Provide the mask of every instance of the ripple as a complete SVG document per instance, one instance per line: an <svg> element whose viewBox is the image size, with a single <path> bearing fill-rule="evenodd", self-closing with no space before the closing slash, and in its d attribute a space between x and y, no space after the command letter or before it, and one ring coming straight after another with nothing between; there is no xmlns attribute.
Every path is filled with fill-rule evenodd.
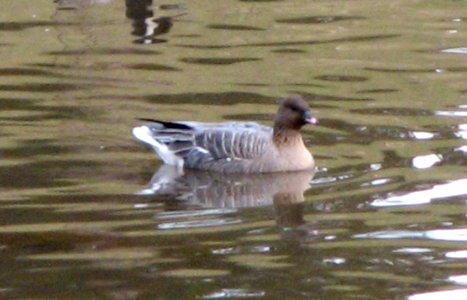
<svg viewBox="0 0 467 300"><path fill-rule="evenodd" d="M289 54L293 54L306 53L306 51L304 50L293 48L279 48L281 49L276 49L271 51L271 52L276 53Z"/></svg>
<svg viewBox="0 0 467 300"><path fill-rule="evenodd" d="M401 36L397 34L383 34L381 35L375 35L357 36L324 40L299 40L271 42L252 43L234 44L227 45L225 44L211 45L189 44L181 44L177 45L178 47L200 49L224 49L244 47L266 47L291 46L306 45L327 44L331 43L354 42L369 41L395 38Z"/></svg>
<svg viewBox="0 0 467 300"><path fill-rule="evenodd" d="M160 229L168 230L173 229L178 229L206 227L211 227L229 225L238 224L242 223L242 221L238 219L210 219L206 220L203 220L185 221L159 224L157 227Z"/></svg>
<svg viewBox="0 0 467 300"><path fill-rule="evenodd" d="M322 24L338 22L342 21L355 20L359 20L366 19L362 17L350 16L308 16L306 17L289 18L285 19L278 19L275 21L279 23L298 24Z"/></svg>
<svg viewBox="0 0 467 300"><path fill-rule="evenodd" d="M459 259L467 259L467 250L460 250L458 251L454 251L448 252L444 255L448 258Z"/></svg>
<svg viewBox="0 0 467 300"><path fill-rule="evenodd" d="M251 61L258 61L262 59L258 58L182 58L181 61L187 63L195 64L210 65L229 65Z"/></svg>
<svg viewBox="0 0 467 300"><path fill-rule="evenodd" d="M392 196L384 199L380 199L374 200L371 204L371 206L378 207L404 206L411 205L417 205L429 203L435 199L440 199L463 195L467 195L467 179L461 179L457 180L443 184L435 185L429 189L413 192L398 196Z"/></svg>
<svg viewBox="0 0 467 300"><path fill-rule="evenodd" d="M467 141L467 124L460 124L458 127L458 131L454 133L455 136L462 139L466 139Z"/></svg>
<svg viewBox="0 0 467 300"><path fill-rule="evenodd" d="M162 273L161 274L165 276L181 278L190 278L211 277L215 277L224 276L228 275L231 272L227 270L205 269L175 269L177 270L172 270L166 271Z"/></svg>
<svg viewBox="0 0 467 300"><path fill-rule="evenodd" d="M362 239L402 239L413 238L434 240L443 241L451 241L456 242L463 241L467 241L467 229L438 229L440 230L419 231L397 230L393 230L374 232L354 235L353 238Z"/></svg>
<svg viewBox="0 0 467 300"><path fill-rule="evenodd" d="M433 73L454 72L465 72L467 71L467 67L455 67L439 68L421 69L423 68L415 69L405 69L401 68L395 69L386 68L382 68L366 67L368 68L364 68L364 70L380 72L387 73Z"/></svg>
<svg viewBox="0 0 467 300"><path fill-rule="evenodd" d="M463 300L467 299L467 289L456 289L458 290L453 290L439 291L423 293L411 295L406 299L408 300L442 300L446 299L453 300Z"/></svg>
<svg viewBox="0 0 467 300"><path fill-rule="evenodd" d="M315 77L316 79L325 81L340 82L363 82L368 80L368 78L366 77L360 76L340 75L321 75L323 76L319 76Z"/></svg>
<svg viewBox="0 0 467 300"><path fill-rule="evenodd" d="M211 209L183 211L173 211L161 212L157 214L156 218L159 219L180 218L195 217L211 215L226 214L230 214L235 213L239 210L235 209L225 208L221 208L219 209Z"/></svg>
<svg viewBox="0 0 467 300"><path fill-rule="evenodd" d="M420 140L429 140L433 138L434 136L434 134L430 132L418 131L413 131L410 133L415 139Z"/></svg>
<svg viewBox="0 0 467 300"><path fill-rule="evenodd" d="M460 47L458 48L454 48L444 49L440 52L446 53L459 54L467 54L467 47Z"/></svg>
<svg viewBox="0 0 467 300"><path fill-rule="evenodd" d="M0 22L0 31L20 31L36 27L57 26L61 26L78 25L78 23L68 23L44 21L36 21L34 22Z"/></svg>
<svg viewBox="0 0 467 300"><path fill-rule="evenodd" d="M139 63L141 64L137 64L129 65L128 68L137 70L154 71L182 71L182 69L165 65L160 64L144 63Z"/></svg>
<svg viewBox="0 0 467 300"><path fill-rule="evenodd" d="M430 253L434 251L432 249L424 248L402 248L392 251L395 253L413 254L419 254Z"/></svg>
<svg viewBox="0 0 467 300"><path fill-rule="evenodd" d="M236 298L242 298L261 297L265 296L265 292L261 290L243 289L221 289L221 290L213 292L213 293L203 296L199 297L205 299L215 299Z"/></svg>
<svg viewBox="0 0 467 300"><path fill-rule="evenodd" d="M436 154L428 154L430 155L425 155L417 156L412 159L412 166L418 169L427 169L432 167L436 164L442 161L442 155Z"/></svg>
<svg viewBox="0 0 467 300"><path fill-rule="evenodd" d="M456 275L454 276L449 276L447 280L447 281L460 285L467 285L467 275Z"/></svg>
<svg viewBox="0 0 467 300"><path fill-rule="evenodd" d="M435 240L452 241L467 241L467 229L441 229L439 230L435 230L427 231L424 235L429 239Z"/></svg>
<svg viewBox="0 0 467 300"><path fill-rule="evenodd" d="M254 104L265 103L269 104L274 102L276 98L253 93L238 92L232 91L233 92L215 93L190 93L174 94L158 94L146 96L144 97L147 101L152 103L177 105L181 104L200 105L235 105L243 103L249 103Z"/></svg>
<svg viewBox="0 0 467 300"><path fill-rule="evenodd" d="M435 115L441 116L456 117L467 117L467 111L435 111Z"/></svg>
<svg viewBox="0 0 467 300"><path fill-rule="evenodd" d="M371 108L353 109L349 110L353 113L365 114L372 115L381 115L402 116L430 116L434 113L428 110L409 108L398 108L382 107L380 108Z"/></svg>
<svg viewBox="0 0 467 300"><path fill-rule="evenodd" d="M55 83L30 83L26 84L21 84L13 85L15 84L4 85L0 85L0 91L28 92L44 93L57 92L72 91L81 90L86 88L97 87L97 85L85 84L77 84Z"/></svg>
<svg viewBox="0 0 467 300"><path fill-rule="evenodd" d="M227 30L247 31L264 31L265 29L263 28L251 26L242 25L222 24L211 24L206 27L212 29Z"/></svg>
<svg viewBox="0 0 467 300"><path fill-rule="evenodd" d="M99 48L93 49L86 48L82 49L70 50L50 51L45 53L46 55L59 56L71 56L92 55L152 55L161 54L161 52L153 50L148 49L134 48Z"/></svg>

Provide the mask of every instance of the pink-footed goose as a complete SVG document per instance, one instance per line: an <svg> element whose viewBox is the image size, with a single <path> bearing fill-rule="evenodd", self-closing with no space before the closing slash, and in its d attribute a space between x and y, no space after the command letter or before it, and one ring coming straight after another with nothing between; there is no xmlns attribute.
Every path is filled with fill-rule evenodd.
<svg viewBox="0 0 467 300"><path fill-rule="evenodd" d="M228 173L262 173L313 170L315 165L313 157L306 147L299 131L304 124L316 124L317 120L312 116L308 104L299 96L289 96L281 104L276 115L273 128L252 122L235 122L213 123L191 122L170 122L147 119L143 119L147 124L136 127L132 131L136 139L152 147L165 163L176 167Z"/></svg>

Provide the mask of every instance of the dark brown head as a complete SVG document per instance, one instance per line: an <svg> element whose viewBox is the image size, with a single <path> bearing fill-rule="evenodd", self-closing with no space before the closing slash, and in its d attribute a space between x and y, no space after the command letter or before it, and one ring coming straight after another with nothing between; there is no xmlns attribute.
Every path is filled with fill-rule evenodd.
<svg viewBox="0 0 467 300"><path fill-rule="evenodd" d="M289 96L284 99L279 108L276 117L274 125L275 130L298 130L306 124L317 124L317 119L312 116L310 109L308 105L302 97L298 96Z"/></svg>

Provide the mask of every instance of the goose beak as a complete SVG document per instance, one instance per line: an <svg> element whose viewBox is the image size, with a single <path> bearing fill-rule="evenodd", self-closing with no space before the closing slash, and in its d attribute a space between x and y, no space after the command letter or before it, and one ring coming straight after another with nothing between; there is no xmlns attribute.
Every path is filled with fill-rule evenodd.
<svg viewBox="0 0 467 300"><path fill-rule="evenodd" d="M318 124L318 120L314 117L312 115L310 111L306 111L303 116L303 119L306 124L311 124L313 125Z"/></svg>

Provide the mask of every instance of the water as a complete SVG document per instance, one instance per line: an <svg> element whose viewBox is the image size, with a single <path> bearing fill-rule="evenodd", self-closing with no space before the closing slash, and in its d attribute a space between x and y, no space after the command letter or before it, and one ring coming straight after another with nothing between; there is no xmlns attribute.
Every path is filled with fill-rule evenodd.
<svg viewBox="0 0 467 300"><path fill-rule="evenodd" d="M226 298L305 299L465 299L467 294L466 163L467 70L465 1L257 1L195 1L181 2L61 0L5 0L0 11L0 245L1 261L0 298L117 299L222 299ZM304 95L321 123L303 131L319 167L313 178L284 176L234 177L164 171L155 155L134 141L130 133L138 117L208 121L256 120L270 125L280 97L292 93Z"/></svg>

